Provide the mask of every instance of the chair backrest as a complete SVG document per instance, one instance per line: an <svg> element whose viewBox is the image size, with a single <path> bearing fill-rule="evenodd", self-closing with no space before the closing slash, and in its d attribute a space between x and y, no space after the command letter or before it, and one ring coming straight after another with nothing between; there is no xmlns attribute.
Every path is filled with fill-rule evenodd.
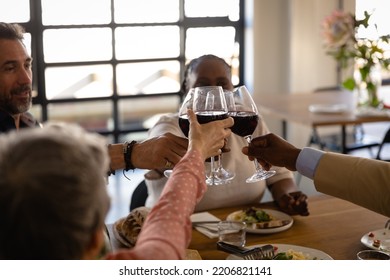
<svg viewBox="0 0 390 280"><path fill-rule="evenodd" d="M130 211L131 211L136 208L143 206L145 206L145 203L148 196L147 186L146 185L145 180L142 180L139 184L135 189L132 194L130 204Z"/></svg>
<svg viewBox="0 0 390 280"><path fill-rule="evenodd" d="M387 159L383 159L381 156L382 151L384 146L386 145L384 144L390 143L390 128L389 128L384 136L380 145L379 146L377 154L376 159L390 161L390 157Z"/></svg>

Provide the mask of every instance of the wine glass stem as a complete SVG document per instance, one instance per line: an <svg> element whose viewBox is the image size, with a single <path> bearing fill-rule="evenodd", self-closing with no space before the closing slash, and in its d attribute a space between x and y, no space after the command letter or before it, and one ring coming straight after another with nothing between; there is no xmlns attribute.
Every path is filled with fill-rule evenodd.
<svg viewBox="0 0 390 280"><path fill-rule="evenodd" d="M210 174L212 179L213 180L211 181L213 186L215 183L215 175L214 162L215 164L214 156L212 156L210 160L210 170L211 168Z"/></svg>
<svg viewBox="0 0 390 280"><path fill-rule="evenodd" d="M223 168L222 165L222 154L218 155L218 168L217 169L219 170Z"/></svg>
<svg viewBox="0 0 390 280"><path fill-rule="evenodd" d="M256 171L256 172L261 171L263 171L263 169L259 163L258 162L256 158L254 159L254 163ZM251 142L251 138L253 137L249 136L246 136L245 139L246 139L248 144L252 143Z"/></svg>
<svg viewBox="0 0 390 280"><path fill-rule="evenodd" d="M258 162L256 158L254 161L254 162L256 170L257 171L262 171L263 169L259 163Z"/></svg>

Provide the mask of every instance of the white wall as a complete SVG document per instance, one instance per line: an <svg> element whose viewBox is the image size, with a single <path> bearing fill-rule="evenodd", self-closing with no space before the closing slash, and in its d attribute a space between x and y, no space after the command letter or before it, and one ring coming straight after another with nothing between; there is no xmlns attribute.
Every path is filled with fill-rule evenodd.
<svg viewBox="0 0 390 280"><path fill-rule="evenodd" d="M261 103L261 94L296 94L312 91L317 88L337 85L336 63L331 57L326 55L322 45L321 28L321 21L338 6L338 0L249 0L247 4L247 10L253 12L253 21L248 20L247 39L248 48L252 50L247 53L247 78L245 82L253 92L256 100ZM288 140L299 146L304 146L308 139L311 128L298 125L289 125ZM279 120L266 117L266 121L273 132L281 134L281 124ZM354 0L345 0L344 9L354 11Z"/></svg>

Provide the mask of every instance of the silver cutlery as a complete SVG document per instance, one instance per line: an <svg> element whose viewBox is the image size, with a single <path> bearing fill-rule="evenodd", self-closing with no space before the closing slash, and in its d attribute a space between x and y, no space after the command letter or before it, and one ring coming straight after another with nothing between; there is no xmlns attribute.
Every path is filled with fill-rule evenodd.
<svg viewBox="0 0 390 280"><path fill-rule="evenodd" d="M211 233L218 233L218 228L216 227L211 227L207 225L214 225L219 223L221 221L200 221L198 222L193 222L192 225L194 227L198 227L203 228L207 230Z"/></svg>
<svg viewBox="0 0 390 280"><path fill-rule="evenodd" d="M226 252L231 253L246 260L272 260L274 257L274 247L271 245L266 245L252 248L240 247L227 243L223 242L219 241L221 242L217 242L217 246L218 250L221 250Z"/></svg>

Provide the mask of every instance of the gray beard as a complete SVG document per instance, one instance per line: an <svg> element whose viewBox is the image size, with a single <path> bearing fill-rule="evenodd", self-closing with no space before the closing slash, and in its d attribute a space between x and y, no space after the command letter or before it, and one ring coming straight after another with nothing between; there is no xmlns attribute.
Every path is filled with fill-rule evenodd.
<svg viewBox="0 0 390 280"><path fill-rule="evenodd" d="M28 111L31 108L32 104L32 99L31 94L26 102L24 103L16 103L11 101L13 100L2 100L0 97L0 106L3 110L12 115L24 113Z"/></svg>

